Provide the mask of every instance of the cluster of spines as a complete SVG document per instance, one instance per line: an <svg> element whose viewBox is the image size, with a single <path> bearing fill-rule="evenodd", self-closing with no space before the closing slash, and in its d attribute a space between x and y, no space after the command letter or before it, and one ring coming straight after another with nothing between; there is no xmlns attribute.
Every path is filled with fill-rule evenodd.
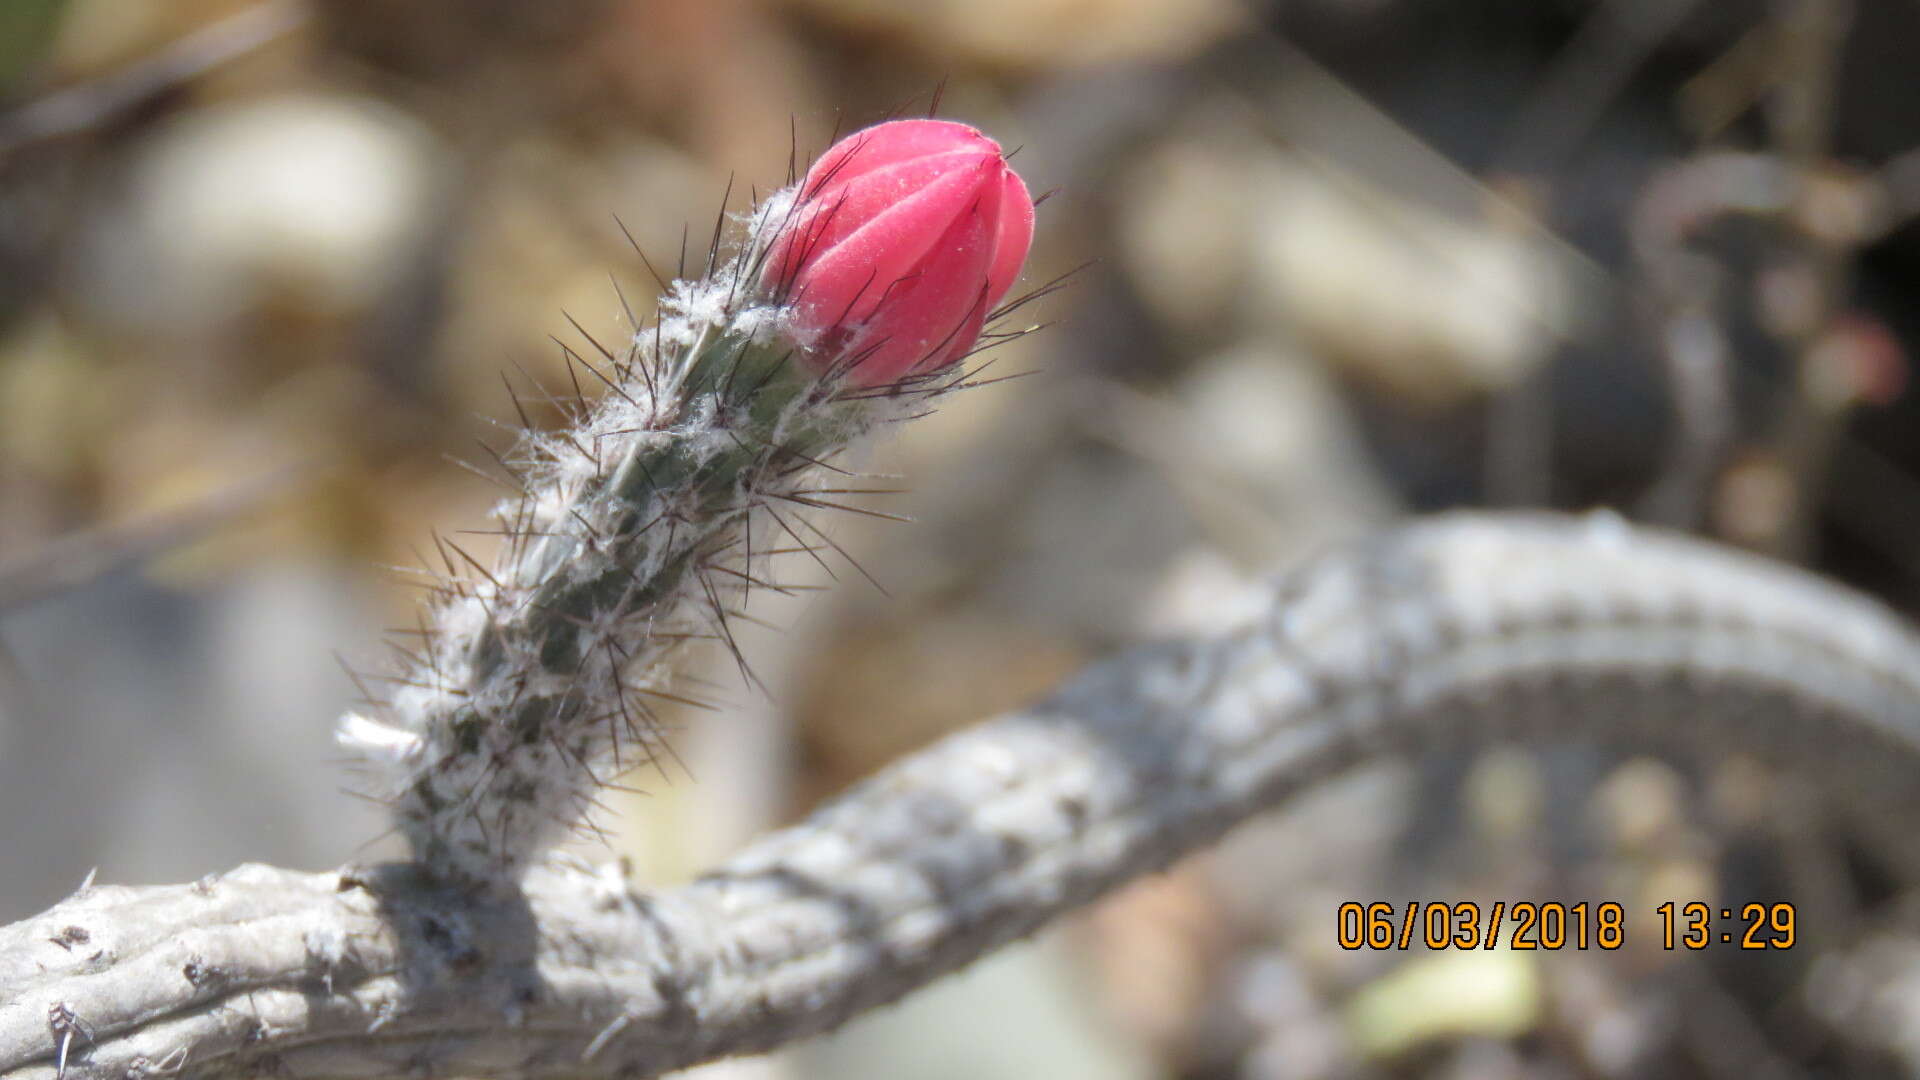
<svg viewBox="0 0 1920 1080"><path fill-rule="evenodd" d="M724 214L716 225L702 278L663 282L655 321L643 327L627 307L633 338L616 353L574 324L594 355L560 344L572 385L567 397L540 391L565 417L558 430L538 432L513 394L524 433L513 455L489 454L513 492L495 512L500 551L489 567L449 537L434 539L444 574L431 574L431 610L393 645L401 672L380 679L392 692L378 697L361 684L370 715L348 714L339 739L358 756L420 862L445 877L478 882L511 879L568 832L589 829L599 793L637 765L663 770L672 753L658 704L707 705L668 687L677 646L698 638L721 642L753 681L732 634L752 589L787 589L763 575L776 554L846 555L810 514L847 508L842 497L874 492L836 461L848 445L877 424L920 415L931 398L985 381L963 366L872 387L844 378L859 357L798 359L784 327L784 287L761 288L761 265L774 236L795 219L791 186L757 205L736 256L722 258ZM994 321L1059 286L1055 282L1002 306ZM981 350L1038 328L983 334Z"/></svg>

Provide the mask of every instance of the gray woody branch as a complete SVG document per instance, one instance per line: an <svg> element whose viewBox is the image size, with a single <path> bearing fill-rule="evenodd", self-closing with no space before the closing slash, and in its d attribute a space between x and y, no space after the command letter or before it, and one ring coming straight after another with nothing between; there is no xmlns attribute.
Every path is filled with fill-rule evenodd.
<svg viewBox="0 0 1920 1080"><path fill-rule="evenodd" d="M799 826L767 837L695 884L654 894L632 891L615 870L540 869L522 892L482 899L438 889L404 865L312 876L253 865L187 886L87 889L43 915L0 930L0 1079L54 1078L64 1046L71 1075L366 1077L422 1073L500 1077L641 1076L804 1038L908 993L1142 873L1161 867L1300 789L1358 763L1431 744L1535 734L1680 753L1752 750L1825 779L1839 809L1885 820L1920 758L1920 639L1881 606L1795 570L1607 519L1465 516L1437 519L1318 561L1281 584L1270 616L1207 640L1147 647L1098 665L1044 705L982 724L895 764Z"/></svg>

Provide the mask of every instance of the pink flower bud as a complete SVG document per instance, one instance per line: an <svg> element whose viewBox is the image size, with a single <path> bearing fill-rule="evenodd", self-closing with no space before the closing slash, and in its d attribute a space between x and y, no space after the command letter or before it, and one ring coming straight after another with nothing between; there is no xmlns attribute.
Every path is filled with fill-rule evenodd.
<svg viewBox="0 0 1920 1080"><path fill-rule="evenodd" d="M840 140L812 165L800 187L796 206L767 253L761 284L792 306L791 325L816 371L847 374L860 385L874 386L946 368L973 349L987 316L1012 286L1024 263L1033 233L1034 207L1024 182L1007 166L998 144L971 127L949 121L914 119L884 123Z"/></svg>

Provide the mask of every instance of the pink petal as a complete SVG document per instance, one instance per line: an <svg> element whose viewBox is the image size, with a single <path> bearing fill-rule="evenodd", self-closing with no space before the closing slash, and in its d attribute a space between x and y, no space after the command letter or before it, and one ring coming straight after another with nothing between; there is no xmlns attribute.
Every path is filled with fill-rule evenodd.
<svg viewBox="0 0 1920 1080"><path fill-rule="evenodd" d="M795 301L803 311L802 324L817 331L831 325L850 325L868 320L883 303L907 289L923 263L932 262L944 269L951 260L943 254L935 256L961 218L978 218L975 207L991 197L996 218L1000 198L998 185L983 183L999 165L997 157L974 168L948 172L882 211L831 248L817 253L801 267L795 282ZM992 250L990 236L983 242L989 261ZM988 226L976 223L984 237ZM985 282L985 264L977 271Z"/></svg>
<svg viewBox="0 0 1920 1080"><path fill-rule="evenodd" d="M918 157L975 149L996 155L1000 153L999 145L970 126L950 121L926 119L908 119L882 123L843 138L826 151L808 171L800 190L805 197L890 164Z"/></svg>
<svg viewBox="0 0 1920 1080"><path fill-rule="evenodd" d="M1030 248L1035 226L1035 208L1025 183L1014 171L1003 164L999 220L994 260L988 274L989 288L988 307L997 306L1007 294L1021 273Z"/></svg>
<svg viewBox="0 0 1920 1080"><path fill-rule="evenodd" d="M783 228L768 262L765 280L781 285L790 283L800 267L810 263L891 208L929 188L950 173L968 172L993 156L962 150L901 160L862 175L851 182L835 184L808 201ZM941 220L934 233L949 223ZM954 199L955 211L964 199Z"/></svg>
<svg viewBox="0 0 1920 1080"><path fill-rule="evenodd" d="M845 350L860 383L871 386L889 383L909 374L938 370L968 352L975 345L989 307L987 271L994 261L994 234L1001 216L1001 184L992 184L963 211L927 253L915 277L889 295Z"/></svg>

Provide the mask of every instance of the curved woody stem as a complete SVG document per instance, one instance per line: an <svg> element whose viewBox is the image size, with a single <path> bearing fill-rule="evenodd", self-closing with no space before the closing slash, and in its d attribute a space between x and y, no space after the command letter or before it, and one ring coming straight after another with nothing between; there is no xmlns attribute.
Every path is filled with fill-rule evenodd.
<svg viewBox="0 0 1920 1080"><path fill-rule="evenodd" d="M1920 750L1920 637L1879 604L1788 567L1615 520L1488 515L1441 518L1319 560L1277 586L1269 616L1208 639L1151 645L1096 666L1046 703L974 727L895 764L798 826L764 838L696 883L652 895L631 890L617 869L541 868L520 888L480 893L442 885L408 865L309 876L255 865L188 886L86 889L43 915L0 930L0 1080L52 1080L65 1065L81 1075L372 1077L414 1072L493 1077L643 1077L816 1034L923 985L1142 873L1161 867L1292 794L1355 765L1433 745L1518 737L1584 740L1675 755L1722 754L1729 741L1825 781L1839 808L1866 822L1904 820ZM1887 829L1887 857L1920 862L1909 830Z"/></svg>

